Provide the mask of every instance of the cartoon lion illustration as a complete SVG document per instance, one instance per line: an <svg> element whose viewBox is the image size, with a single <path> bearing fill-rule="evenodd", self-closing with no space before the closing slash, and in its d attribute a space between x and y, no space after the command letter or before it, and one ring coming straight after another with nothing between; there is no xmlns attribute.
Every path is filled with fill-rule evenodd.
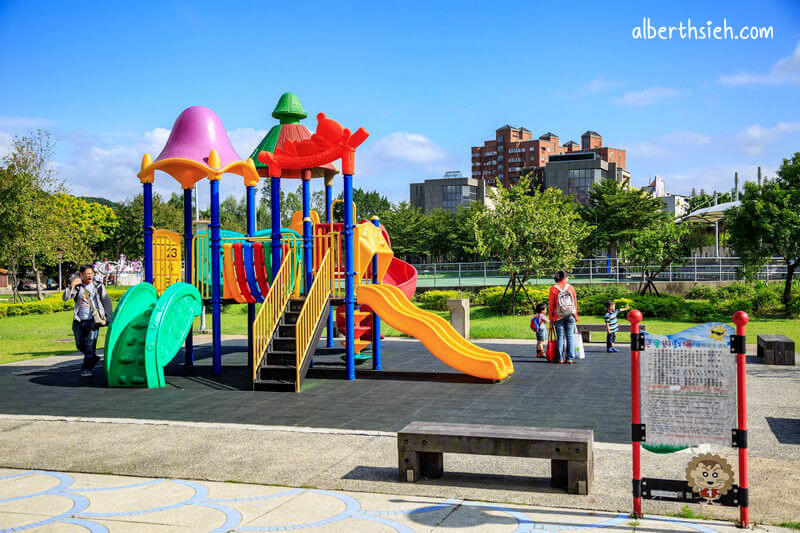
<svg viewBox="0 0 800 533"><path fill-rule="evenodd" d="M688 483L693 492L698 493L710 506L716 500L727 493L733 485L734 477L732 468L724 458L711 454L701 454L691 460L685 470Z"/></svg>

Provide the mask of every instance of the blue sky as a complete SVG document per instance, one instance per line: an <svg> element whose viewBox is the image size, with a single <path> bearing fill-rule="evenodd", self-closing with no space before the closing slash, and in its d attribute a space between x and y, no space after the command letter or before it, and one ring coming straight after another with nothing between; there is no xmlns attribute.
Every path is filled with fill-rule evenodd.
<svg viewBox="0 0 800 533"><path fill-rule="evenodd" d="M394 201L408 198L408 184L455 168L469 174L469 147L493 136L494 129L506 123L526 127L536 135L552 130L564 142L589 129L601 132L607 145L628 149L628 166L635 184L644 185L652 174L664 175L670 192L688 193L692 187L730 189L734 170L746 179L753 178L757 164L774 173L781 159L800 149L800 3L793 0L750 2L670 2L655 6L648 2L509 2L359 2L355 3L315 2L53 2L2 0L0 8L0 153L7 148L10 136L43 126L59 139L54 163L72 192L120 199L139 190L135 175L144 150L157 155L177 114L190 105L207 105L218 113L243 157L275 122L269 115L282 91L296 92L312 118L320 110L351 128L365 126L372 134L358 157L356 185L385 192ZM632 31L646 16L656 25L723 23L733 26L773 26L774 38L766 40L633 40ZM232 175L224 180L224 192L241 192L241 180ZM162 193L179 190L165 175L155 184ZM315 120L305 120L313 131Z"/></svg>

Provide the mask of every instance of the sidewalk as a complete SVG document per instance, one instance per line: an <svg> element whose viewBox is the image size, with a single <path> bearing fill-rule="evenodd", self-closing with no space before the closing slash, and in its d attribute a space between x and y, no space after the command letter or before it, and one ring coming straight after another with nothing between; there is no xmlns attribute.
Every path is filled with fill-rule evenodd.
<svg viewBox="0 0 800 533"><path fill-rule="evenodd" d="M496 504L466 500L228 483L67 473L35 470L0 470L0 528L37 528L64 531L181 531L282 530L305 529L317 531L396 531L400 532L460 530L471 531L530 531L536 529L557 531L607 529L618 531L677 531L730 532L739 531L730 523L651 516L634 521L625 513L595 512L509 504Z"/></svg>
<svg viewBox="0 0 800 533"><path fill-rule="evenodd" d="M185 479L234 482L339 491L377 493L406 498L460 499L537 507L553 507L612 513L628 513L631 508L630 478L631 474L630 444L595 443L595 480L589 496L573 495L549 487L550 462L535 459L449 454L445 456L445 476L438 480L424 480L414 484L397 482L397 435L385 432L161 421L80 419L57 417L0 416L0 467ZM800 481L800 461L754 456L750 460L751 520L755 523L773 524L796 520L800 513L800 498L775 498L774 494L793 494ZM643 472L680 480L691 453L686 451L665 455L643 454ZM704 506L693 509L716 519L735 520L739 514L736 508ZM681 504L647 500L643 511L662 515L679 511ZM717 450L735 464L734 450Z"/></svg>

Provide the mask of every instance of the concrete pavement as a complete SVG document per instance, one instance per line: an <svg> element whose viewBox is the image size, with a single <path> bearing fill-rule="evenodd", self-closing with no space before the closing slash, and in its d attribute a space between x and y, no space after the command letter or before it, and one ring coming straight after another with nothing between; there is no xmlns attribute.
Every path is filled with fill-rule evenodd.
<svg viewBox="0 0 800 533"><path fill-rule="evenodd" d="M731 523L652 516L633 521L624 513L585 511L525 505L488 503L455 498L442 498L243 484L192 481L184 479L138 478L110 475L74 474L53 471L0 469L0 528L69 531L259 531L306 529L316 531L371 531L424 532L453 530L522 532L542 529L552 531L611 530L618 531L680 531L731 532L737 530Z"/></svg>

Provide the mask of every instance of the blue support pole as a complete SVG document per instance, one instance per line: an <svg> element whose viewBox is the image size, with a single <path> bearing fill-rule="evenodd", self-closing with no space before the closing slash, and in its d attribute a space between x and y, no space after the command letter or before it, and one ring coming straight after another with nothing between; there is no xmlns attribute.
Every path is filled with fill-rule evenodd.
<svg viewBox="0 0 800 533"><path fill-rule="evenodd" d="M311 174L310 170L304 170L302 184L302 202L303 224L303 252L304 274L305 283L304 284L306 295L310 289L313 278L313 266L312 253L313 249L312 222L310 218L310 210L311 196L310 192Z"/></svg>
<svg viewBox="0 0 800 533"><path fill-rule="evenodd" d="M346 371L348 380L355 380L354 322L355 300L354 239L353 211L352 207L353 189L353 174L344 174L344 226L343 230L344 240L345 278L345 291L346 325L345 331L346 343Z"/></svg>
<svg viewBox="0 0 800 533"><path fill-rule="evenodd" d="M373 367L374 370L382 370L381 339L381 322L379 316L372 310L372 337ZM378 277L378 257L377 254L372 258L372 284L379 284L381 281ZM373 216L371 220L376 227L380 227L380 221L377 216Z"/></svg>
<svg viewBox="0 0 800 533"><path fill-rule="evenodd" d="M152 214L152 183L143 183L143 224L144 246L144 281L152 284L154 282L153 261L153 225Z"/></svg>
<svg viewBox="0 0 800 533"><path fill-rule="evenodd" d="M193 233L192 229L193 209L193 191L190 187L183 190L184 240L184 266L185 270L184 277L185 283L193 284L192 275L193 258L192 241ZM185 343L184 357L184 362L186 366L193 366L193 331L190 327Z"/></svg>
<svg viewBox="0 0 800 533"><path fill-rule="evenodd" d="M281 255L281 216L280 193L280 177L270 177L271 219L271 245L272 271L273 281L280 267Z"/></svg>
<svg viewBox="0 0 800 533"><path fill-rule="evenodd" d="M257 230L256 223L256 187L253 185L246 186L247 230L247 236L252 237ZM252 375L254 356L254 338L253 333L255 317L256 316L255 303L247 303L248 317L248 375Z"/></svg>
<svg viewBox="0 0 800 533"><path fill-rule="evenodd" d="M332 178L325 178L325 194L326 216L326 222L330 223L332 220ZM335 334L334 325L334 317L335 309L329 309L327 320L327 333L326 348L332 348L334 344L334 338Z"/></svg>
<svg viewBox="0 0 800 533"><path fill-rule="evenodd" d="M221 252L220 237L219 183L219 177L210 180L210 199L211 221L210 225L211 249L211 276L212 334L212 351L213 375L221 375L221 289L220 256Z"/></svg>

